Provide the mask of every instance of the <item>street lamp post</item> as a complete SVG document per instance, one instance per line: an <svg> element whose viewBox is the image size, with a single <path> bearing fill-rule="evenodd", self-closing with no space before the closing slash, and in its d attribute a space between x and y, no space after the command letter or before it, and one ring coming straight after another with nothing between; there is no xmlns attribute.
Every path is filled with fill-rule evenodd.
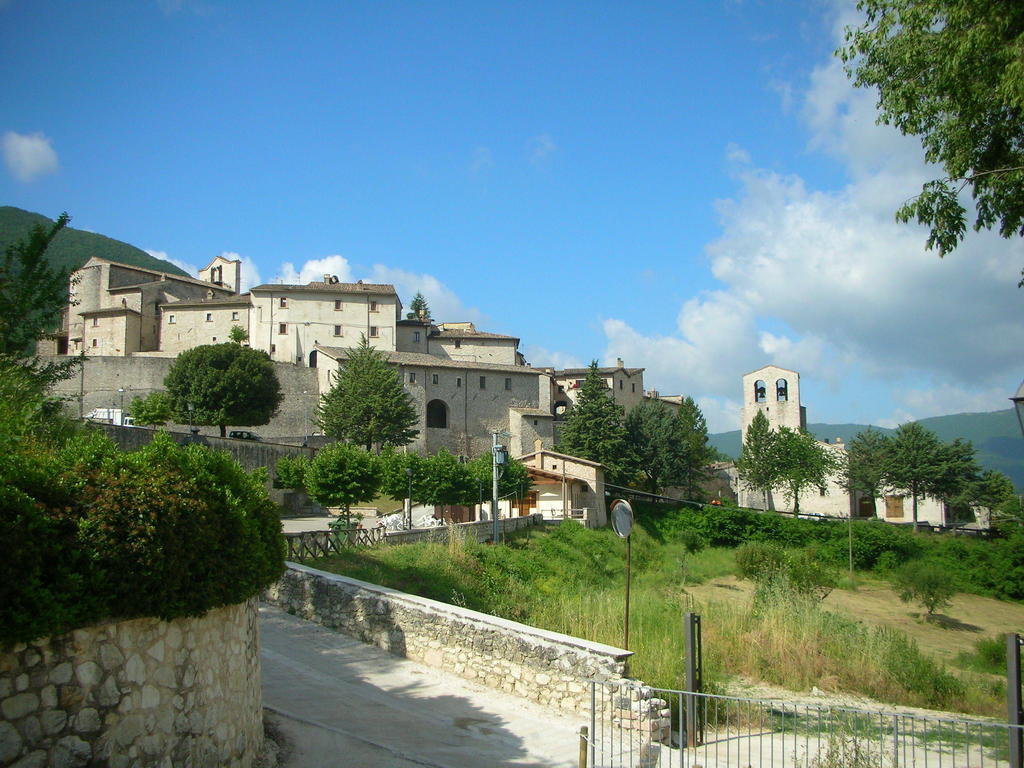
<svg viewBox="0 0 1024 768"><path fill-rule="evenodd" d="M194 405L190 401L187 405L187 409L189 416L189 430L192 435L195 436L199 429L193 426L193 421Z"/></svg>
<svg viewBox="0 0 1024 768"><path fill-rule="evenodd" d="M1024 437L1024 382L1023 380L1020 386L1014 395L1010 398L1014 405L1015 409L1022 433Z"/></svg>
<svg viewBox="0 0 1024 768"><path fill-rule="evenodd" d="M124 400L125 388L119 388L118 391L120 395L120 407L122 420L123 422L124 410Z"/></svg>

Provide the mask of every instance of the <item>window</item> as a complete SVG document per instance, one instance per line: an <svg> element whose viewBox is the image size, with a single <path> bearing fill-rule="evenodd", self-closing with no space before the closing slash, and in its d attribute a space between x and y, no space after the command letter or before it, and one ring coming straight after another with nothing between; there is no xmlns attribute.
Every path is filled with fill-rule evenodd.
<svg viewBox="0 0 1024 768"><path fill-rule="evenodd" d="M231 316L231 320L236 322L239 318L239 313L236 311L232 311Z"/></svg>
<svg viewBox="0 0 1024 768"><path fill-rule="evenodd" d="M280 297L279 300L279 307L282 308L287 308L288 304L288 300L287 297Z"/></svg>
<svg viewBox="0 0 1024 768"><path fill-rule="evenodd" d="M285 323L279 323L279 329L278 331L279 335L286 335L287 333L287 324Z"/></svg>
<svg viewBox="0 0 1024 768"><path fill-rule="evenodd" d="M410 372L409 375L409 383L415 383L416 381L416 376L415 372Z"/></svg>
<svg viewBox="0 0 1024 768"><path fill-rule="evenodd" d="M457 376L456 383L457 388L461 388L462 384L462 378Z"/></svg>
<svg viewBox="0 0 1024 768"><path fill-rule="evenodd" d="M339 299L334 301L334 310L337 311L341 311L343 308L343 304L342 300Z"/></svg>
<svg viewBox="0 0 1024 768"><path fill-rule="evenodd" d="M533 420L533 425L536 426L538 425L538 420L536 419Z"/></svg>
<svg viewBox="0 0 1024 768"><path fill-rule="evenodd" d="M479 379L479 388L481 389L485 389L486 387L486 376L480 376Z"/></svg>
<svg viewBox="0 0 1024 768"><path fill-rule="evenodd" d="M276 344L271 344L270 350L271 354L274 354L276 351Z"/></svg>
<svg viewBox="0 0 1024 768"><path fill-rule="evenodd" d="M217 341L217 337L212 337L212 343L216 343Z"/></svg>
<svg viewBox="0 0 1024 768"><path fill-rule="evenodd" d="M511 390L512 388L512 378L510 377L506 377L504 383L504 389L507 390Z"/></svg>
<svg viewBox="0 0 1024 768"><path fill-rule="evenodd" d="M208 322L212 322L213 317L211 313L206 313L205 321Z"/></svg>
<svg viewBox="0 0 1024 768"><path fill-rule="evenodd" d="M461 339L455 339L454 342L454 347L458 349L459 348L461 348Z"/></svg>
<svg viewBox="0 0 1024 768"><path fill-rule="evenodd" d="M635 382L631 384L631 390L634 394L636 390L636 385Z"/></svg>
<svg viewBox="0 0 1024 768"><path fill-rule="evenodd" d="M420 343L420 338L421 332L419 331L414 331L414 343Z"/></svg>
<svg viewBox="0 0 1024 768"><path fill-rule="evenodd" d="M92 320L92 327L97 327L99 326L99 322L98 318L94 317Z"/></svg>
<svg viewBox="0 0 1024 768"><path fill-rule="evenodd" d="M766 402L767 397L766 392L766 383L762 380L756 380L754 387L754 398L755 402L760 403Z"/></svg>
<svg viewBox="0 0 1024 768"><path fill-rule="evenodd" d="M372 312L377 312L378 310L378 303L375 301L370 300L369 305L369 311Z"/></svg>
<svg viewBox="0 0 1024 768"><path fill-rule="evenodd" d="M375 338L379 337L379 332L378 327L374 326L369 326L369 335L371 338Z"/></svg>
<svg viewBox="0 0 1024 768"><path fill-rule="evenodd" d="M96 338L92 339L92 345L93 347L97 347L98 346L98 342Z"/></svg>
<svg viewBox="0 0 1024 768"><path fill-rule="evenodd" d="M446 404L442 400L436 399L428 402L426 409L426 426L429 428L439 428L444 429L448 427L448 409Z"/></svg>
<svg viewBox="0 0 1024 768"><path fill-rule="evenodd" d="M334 328L333 335L336 336L342 336L342 326L340 325L335 325Z"/></svg>
<svg viewBox="0 0 1024 768"><path fill-rule="evenodd" d="M432 384L436 386L439 382L439 378L438 374L432 374Z"/></svg>
<svg viewBox="0 0 1024 768"><path fill-rule="evenodd" d="M559 393L564 393L565 390L563 385L558 385L557 389Z"/></svg>
<svg viewBox="0 0 1024 768"><path fill-rule="evenodd" d="M175 324L176 320L175 319L175 315L172 314L168 316L168 323L171 324Z"/></svg>
<svg viewBox="0 0 1024 768"><path fill-rule="evenodd" d="M777 401L782 402L786 402L788 399L788 383L786 379L779 378L776 383L776 387Z"/></svg>
<svg viewBox="0 0 1024 768"><path fill-rule="evenodd" d="M619 388L621 391L624 387L624 383L623 380L620 379L619 382Z"/></svg>

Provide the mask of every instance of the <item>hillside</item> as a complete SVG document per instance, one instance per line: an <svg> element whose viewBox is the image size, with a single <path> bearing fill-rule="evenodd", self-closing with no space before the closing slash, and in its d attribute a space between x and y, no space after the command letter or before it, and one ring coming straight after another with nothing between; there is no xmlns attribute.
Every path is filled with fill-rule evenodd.
<svg viewBox="0 0 1024 768"><path fill-rule="evenodd" d="M985 413L962 413L921 419L919 423L936 434L942 440L947 442L959 437L971 441L977 452L977 458L982 467L1003 472L1012 480L1018 489L1024 489L1024 444L1017 419L1013 408ZM859 424L831 424L813 423L808 425L808 430L819 439L833 441L838 437L847 443L870 425ZM727 432L709 435L709 443L727 455L738 458L741 446L739 429ZM876 428L886 434L892 434L895 430L884 428Z"/></svg>
<svg viewBox="0 0 1024 768"><path fill-rule="evenodd" d="M94 255L127 265L145 268L177 275L194 277L171 263L154 257L142 250L126 243L95 233L75 229L69 226L59 233L46 253L51 263L62 268L77 269ZM9 206L0 206L0 249L4 249L25 237L34 225L52 226L53 221L45 216Z"/></svg>

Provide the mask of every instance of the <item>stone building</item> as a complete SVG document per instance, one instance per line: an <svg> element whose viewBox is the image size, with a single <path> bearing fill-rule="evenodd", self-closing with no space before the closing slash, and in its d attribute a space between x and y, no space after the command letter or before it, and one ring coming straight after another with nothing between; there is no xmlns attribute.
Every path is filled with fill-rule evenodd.
<svg viewBox="0 0 1024 768"><path fill-rule="evenodd" d="M125 356L141 352L158 351L161 345L161 308L168 303L228 297L234 294L233 290L211 282L122 264L94 256L72 275L69 287L70 303L62 315L60 326L54 338L41 341L38 350L41 354L79 354L106 356Z"/></svg>
<svg viewBox="0 0 1024 768"><path fill-rule="evenodd" d="M533 452L518 457L528 469L533 484L526 496L518 502L519 514L524 515L539 512L547 519L573 518L580 520L589 527L602 527L608 523L605 500L604 467L598 463L544 449L538 443Z"/></svg>
<svg viewBox="0 0 1024 768"><path fill-rule="evenodd" d="M807 428L806 409L801 402L799 372L772 365L768 365L743 375L743 395L741 411L741 438L745 443L747 431L758 412L763 413L773 431L783 427L795 430ZM830 476L824 488L808 488L800 496L800 514L847 518L875 517L871 499L845 489L840 475ZM898 489L890 489L883 498L878 499L878 517L894 523L912 522L911 497ZM930 497L918 498L918 522L934 525L947 525L949 521L944 502ZM762 492L745 488L733 471L731 475L739 505L756 509L766 509L766 501ZM775 488L768 494L767 509L792 511L792 504L781 488ZM845 462L846 448L841 438L836 438L834 442L824 441L821 446L836 454L840 461Z"/></svg>

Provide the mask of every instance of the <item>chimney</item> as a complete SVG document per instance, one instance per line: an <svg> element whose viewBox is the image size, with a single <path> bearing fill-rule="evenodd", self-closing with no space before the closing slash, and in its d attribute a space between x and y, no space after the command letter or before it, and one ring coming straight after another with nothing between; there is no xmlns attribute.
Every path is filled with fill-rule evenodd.
<svg viewBox="0 0 1024 768"><path fill-rule="evenodd" d="M616 361L616 365L619 369L624 368L624 362L622 358L617 358Z"/></svg>
<svg viewBox="0 0 1024 768"><path fill-rule="evenodd" d="M324 273L322 277L323 277L323 282L325 283L329 283L332 275Z"/></svg>
<svg viewBox="0 0 1024 768"><path fill-rule="evenodd" d="M534 444L535 452L540 452L543 448L543 442L540 438L534 440Z"/></svg>
<svg viewBox="0 0 1024 768"><path fill-rule="evenodd" d="M838 445L842 445L843 443L843 438L839 437L836 437L834 442Z"/></svg>

